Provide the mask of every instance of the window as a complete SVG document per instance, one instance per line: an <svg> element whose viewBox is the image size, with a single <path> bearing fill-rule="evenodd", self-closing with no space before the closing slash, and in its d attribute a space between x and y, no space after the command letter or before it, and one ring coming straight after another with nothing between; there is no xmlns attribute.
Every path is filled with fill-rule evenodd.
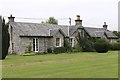
<svg viewBox="0 0 120 80"><path fill-rule="evenodd" d="M61 39L60 38L56 38L56 47L61 47Z"/></svg>
<svg viewBox="0 0 120 80"><path fill-rule="evenodd" d="M33 39L33 50L34 52L38 52L39 50L39 44L38 39L34 38L36 39Z"/></svg>
<svg viewBox="0 0 120 80"><path fill-rule="evenodd" d="M70 38L70 46L73 47L74 47L74 38Z"/></svg>

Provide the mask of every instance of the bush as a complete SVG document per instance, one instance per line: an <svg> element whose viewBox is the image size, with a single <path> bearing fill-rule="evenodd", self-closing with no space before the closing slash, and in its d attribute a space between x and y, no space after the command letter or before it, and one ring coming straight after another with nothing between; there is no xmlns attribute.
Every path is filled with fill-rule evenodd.
<svg viewBox="0 0 120 80"><path fill-rule="evenodd" d="M57 47L53 49L53 51L55 54L60 53L65 53L66 52L66 48L64 47Z"/></svg>
<svg viewBox="0 0 120 80"><path fill-rule="evenodd" d="M112 43L110 47L111 50L120 50L120 43Z"/></svg>
<svg viewBox="0 0 120 80"><path fill-rule="evenodd" d="M108 52L110 44L104 39L100 39L96 41L94 45L95 50L99 53L104 53Z"/></svg>
<svg viewBox="0 0 120 80"><path fill-rule="evenodd" d="M64 47L66 48L66 52L71 52L72 50L71 46L70 45L70 44L66 38L64 41Z"/></svg>
<svg viewBox="0 0 120 80"><path fill-rule="evenodd" d="M76 45L72 48L72 52L81 52L82 50L82 49L79 45Z"/></svg>
<svg viewBox="0 0 120 80"><path fill-rule="evenodd" d="M32 48L31 43L26 47L27 49L26 48L25 53L31 53L32 52Z"/></svg>
<svg viewBox="0 0 120 80"><path fill-rule="evenodd" d="M52 48L48 48L47 51L48 53L52 53L53 52Z"/></svg>

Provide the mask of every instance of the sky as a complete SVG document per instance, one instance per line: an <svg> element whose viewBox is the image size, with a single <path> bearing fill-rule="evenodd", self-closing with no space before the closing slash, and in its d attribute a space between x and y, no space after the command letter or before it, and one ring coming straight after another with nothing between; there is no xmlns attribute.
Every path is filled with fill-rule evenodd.
<svg viewBox="0 0 120 80"><path fill-rule="evenodd" d="M83 26L88 27L95 27L102 28L103 23L106 22L108 26L108 29L114 31L114 30L118 30L118 3L120 0L0 0L0 15L1 15L8 21L7 17L11 14L15 17L15 22L26 22L41 23L41 21L45 21L47 19L51 16L52 16L58 20L58 24L61 25L69 25L69 17L72 18L72 25L76 24L75 23L76 15L80 15L81 20L83 20ZM30 18L32 19L27 19Z"/></svg>

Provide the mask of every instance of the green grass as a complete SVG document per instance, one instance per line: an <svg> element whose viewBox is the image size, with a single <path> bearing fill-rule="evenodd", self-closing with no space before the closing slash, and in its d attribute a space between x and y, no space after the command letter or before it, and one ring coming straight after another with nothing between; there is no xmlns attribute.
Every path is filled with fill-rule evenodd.
<svg viewBox="0 0 120 80"><path fill-rule="evenodd" d="M102 54L94 52L84 52L68 54L63 54L65 53L59 54L53 54L41 55L27 56L11 55L7 56L6 60L2 61L3 66L3 70L2 74L3 78L118 78L118 52L116 51L111 51L107 53L102 53Z"/></svg>

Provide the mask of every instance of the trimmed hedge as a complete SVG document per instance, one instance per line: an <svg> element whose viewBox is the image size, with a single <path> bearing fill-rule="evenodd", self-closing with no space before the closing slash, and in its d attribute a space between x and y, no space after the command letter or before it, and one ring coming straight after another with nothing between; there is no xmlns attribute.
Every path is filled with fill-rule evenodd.
<svg viewBox="0 0 120 80"><path fill-rule="evenodd" d="M111 50L120 50L120 43L112 43L110 47Z"/></svg>
<svg viewBox="0 0 120 80"><path fill-rule="evenodd" d="M58 53L65 53L66 52L66 48L64 47L57 47L53 49L53 53L57 54Z"/></svg>
<svg viewBox="0 0 120 80"><path fill-rule="evenodd" d="M95 50L99 53L104 53L108 52L110 44L109 45L109 41L108 43L105 39L100 39L96 41L94 45Z"/></svg>

